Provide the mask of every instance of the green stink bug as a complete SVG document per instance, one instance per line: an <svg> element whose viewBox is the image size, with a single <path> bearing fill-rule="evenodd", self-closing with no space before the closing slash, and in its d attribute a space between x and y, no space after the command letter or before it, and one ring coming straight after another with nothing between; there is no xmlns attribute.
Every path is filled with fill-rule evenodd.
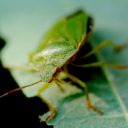
<svg viewBox="0 0 128 128"><path fill-rule="evenodd" d="M54 81L58 81L57 79L57 75L61 72L66 72L67 75L74 81L78 83L84 88L85 84L76 78L70 75L66 70L66 66L74 60L77 54L77 53L86 42L88 36L92 29L93 25L92 19L87 14L82 11L77 11L77 12L60 20L60 21L55 24L47 34L43 40L39 45L37 49L31 54L30 59L30 68L31 66L33 70L40 72L41 78L43 82L47 82L46 83L43 90L50 86L48 84ZM51 110L52 112L52 114L45 120L49 120L56 112L56 111L50 104L46 102ZM89 100L88 106L89 106L97 111L97 109L93 107L89 99L89 96L87 96L88 102Z"/></svg>
<svg viewBox="0 0 128 128"><path fill-rule="evenodd" d="M58 76L62 72L70 79L81 86L86 93L87 104L89 108L101 114L103 113L95 107L93 105L90 100L87 88L86 83L75 77L68 72L67 65L71 64L71 63L75 66L85 67L92 66L101 66L106 64L101 62L85 65L77 65L73 64L73 61L76 60L77 56L78 53L85 44L87 42L87 38L91 32L93 27L93 21L91 17L89 15L82 11L77 11L77 12L71 15L61 19L61 20L54 25L41 42L36 50L30 54L29 59L29 67L30 71L40 72L39 73L41 77L41 80L32 84L30 84L24 87L18 88L20 89L13 90L2 95L1 97L8 95L8 94L26 87L31 86L37 83L41 82L45 82L45 83L39 92L39 93L46 90L53 82L55 82L61 87L60 85L61 81ZM49 102L44 99L43 100L48 106L51 111L51 115L49 115L46 119L46 121L50 120L56 114L56 110ZM89 56L94 53L98 51L100 48L105 47L105 46L110 44L110 41L106 41L100 45L96 48L84 56L85 57ZM127 66L121 66L119 65L115 66L108 64L106 65L119 68L128 68Z"/></svg>
<svg viewBox="0 0 128 128"><path fill-rule="evenodd" d="M53 74L55 74L57 70L61 68L69 62L69 60L73 59L75 55L85 43L88 35L91 30L92 24L90 21L91 21L91 19L88 15L81 11L80 11L71 16L61 19L47 34L43 40L40 44L38 48L31 54L30 59L30 66L36 71L42 72L41 73L42 81L47 82L51 81L53 77Z"/></svg>

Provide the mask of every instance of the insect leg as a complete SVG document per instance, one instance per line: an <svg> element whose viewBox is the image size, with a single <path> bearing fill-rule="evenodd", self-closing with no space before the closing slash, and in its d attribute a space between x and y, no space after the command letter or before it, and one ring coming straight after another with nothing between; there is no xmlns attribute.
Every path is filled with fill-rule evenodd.
<svg viewBox="0 0 128 128"><path fill-rule="evenodd" d="M83 59L92 55L93 54L94 54L98 52L102 49L108 46L112 45L112 41L108 40L104 41L99 44L88 53L87 54L83 56L78 58L79 59Z"/></svg>
<svg viewBox="0 0 128 128"><path fill-rule="evenodd" d="M51 114L46 118L46 122L47 122L53 118L56 114L57 112L53 105L50 104L46 99L42 97L41 93L43 92L52 85L52 81L51 83L45 83L42 88L41 87L38 91L38 95L42 100L45 104L46 102L46 104L51 112Z"/></svg>
<svg viewBox="0 0 128 128"><path fill-rule="evenodd" d="M63 82L61 80L57 79L55 79L55 81L57 85L63 93L65 91L63 87L62 86Z"/></svg>
<svg viewBox="0 0 128 128"><path fill-rule="evenodd" d="M15 66L3 65L4 68L10 70L18 70L27 72L31 72L31 70L29 68L21 66Z"/></svg>
<svg viewBox="0 0 128 128"><path fill-rule="evenodd" d="M78 67L88 68L89 67L100 67L105 66L117 69L128 69L128 66L127 65L113 64L100 61L99 62L95 62L93 63L80 65L74 64L72 63L73 66Z"/></svg>
<svg viewBox="0 0 128 128"><path fill-rule="evenodd" d="M99 51L108 46L112 46L114 51L119 52L126 48L128 48L128 44L127 43L121 44L115 44L111 42L113 41L109 40L106 40L102 42L93 48L90 52L83 56L76 59L83 59L92 55L99 52Z"/></svg>
<svg viewBox="0 0 128 128"><path fill-rule="evenodd" d="M87 87L86 83L75 77L67 72L65 72L67 76L68 77L74 82L79 84L83 89L84 87L84 90L86 94L86 96L87 106L94 111L100 114L101 115L104 113L102 112L97 108L95 107L91 101L88 91L88 87Z"/></svg>

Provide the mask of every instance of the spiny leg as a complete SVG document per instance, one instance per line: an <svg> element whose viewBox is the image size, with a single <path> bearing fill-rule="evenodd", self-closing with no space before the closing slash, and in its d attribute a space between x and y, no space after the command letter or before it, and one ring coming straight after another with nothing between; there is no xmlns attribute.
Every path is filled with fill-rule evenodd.
<svg viewBox="0 0 128 128"><path fill-rule="evenodd" d="M41 87L38 91L38 95L42 100L45 104L46 102L46 104L51 112L51 114L47 117L45 121L47 122L53 118L56 114L57 112L53 105L50 104L46 99L41 96L42 91L43 92L52 85L52 81L51 83L45 83L42 88Z"/></svg>
<svg viewBox="0 0 128 128"><path fill-rule="evenodd" d="M80 85L84 90L86 94L86 96L87 106L94 111L100 114L101 116L103 113L103 112L99 110L99 109L95 107L91 101L88 91L88 87L87 87L86 83L85 83L79 79L70 74L66 71L65 74L66 72L67 77L68 77L74 82Z"/></svg>

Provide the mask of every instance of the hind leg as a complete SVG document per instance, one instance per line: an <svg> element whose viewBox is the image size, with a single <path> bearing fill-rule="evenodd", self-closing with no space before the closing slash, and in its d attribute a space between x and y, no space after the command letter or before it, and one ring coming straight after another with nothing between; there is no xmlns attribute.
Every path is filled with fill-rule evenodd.
<svg viewBox="0 0 128 128"><path fill-rule="evenodd" d="M99 110L99 109L94 106L91 100L89 95L88 90L86 83L75 77L67 72L65 72L67 76L68 77L74 82L80 85L81 87L82 88L83 88L86 94L86 95L85 99L86 97L87 107L96 112L100 114L101 116L103 113L103 112Z"/></svg>

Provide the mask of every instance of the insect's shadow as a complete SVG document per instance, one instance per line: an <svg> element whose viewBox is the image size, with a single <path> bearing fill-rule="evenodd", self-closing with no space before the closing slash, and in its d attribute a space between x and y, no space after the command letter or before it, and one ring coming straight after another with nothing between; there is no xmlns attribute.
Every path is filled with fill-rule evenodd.
<svg viewBox="0 0 128 128"><path fill-rule="evenodd" d="M39 119L39 115L42 114L43 114L48 111L48 107L42 102L42 100L37 97L29 98L26 97L22 92L23 91L19 91L14 94L14 93L2 98L0 98L0 127L3 128L7 128L9 124L9 127L17 128L22 128L26 127L33 128L50 128L53 126L48 126L43 122L44 123L40 123ZM3 66L1 60L0 61L0 95L1 95L6 92L15 88L19 88L17 84L11 75L11 74L8 69L3 68ZM6 42L1 38L0 39L0 48L1 50L4 46Z"/></svg>

